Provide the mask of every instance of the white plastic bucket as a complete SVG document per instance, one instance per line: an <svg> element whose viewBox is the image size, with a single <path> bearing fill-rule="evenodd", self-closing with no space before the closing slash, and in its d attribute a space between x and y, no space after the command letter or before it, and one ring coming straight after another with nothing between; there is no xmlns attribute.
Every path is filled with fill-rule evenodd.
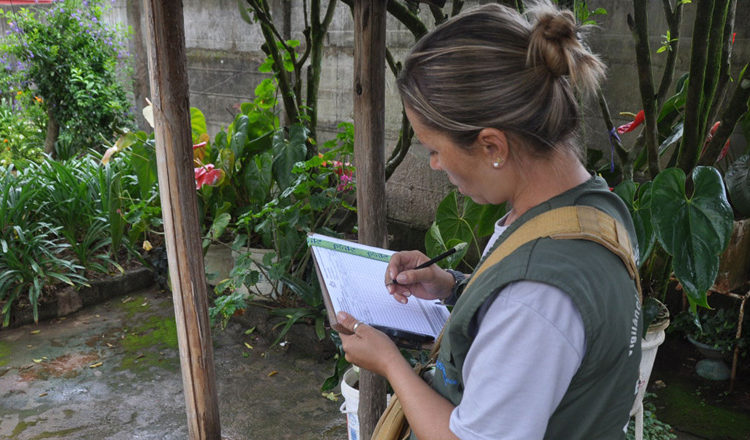
<svg viewBox="0 0 750 440"><path fill-rule="evenodd" d="M631 417L635 416L635 440L643 440L644 415L644 411L642 403L651 374L658 348L665 340L665 329L669 322L667 320L665 324L654 329L650 328L645 337L641 340L642 350L642 354L639 371L639 379L636 397L630 413Z"/></svg>
<svg viewBox="0 0 750 440"><path fill-rule="evenodd" d="M656 331L649 331L641 341L642 349L642 354L639 371L639 378L637 395L631 410L631 415L634 415L641 405L643 400L653 367L655 360L658 348L665 341L665 332L663 328Z"/></svg>
<svg viewBox="0 0 750 440"><path fill-rule="evenodd" d="M359 373L351 367L344 374L341 384L341 393L344 397L344 401L339 410L347 416L347 431L349 440L359 440L359 425L358 414L359 392L354 386L358 381Z"/></svg>

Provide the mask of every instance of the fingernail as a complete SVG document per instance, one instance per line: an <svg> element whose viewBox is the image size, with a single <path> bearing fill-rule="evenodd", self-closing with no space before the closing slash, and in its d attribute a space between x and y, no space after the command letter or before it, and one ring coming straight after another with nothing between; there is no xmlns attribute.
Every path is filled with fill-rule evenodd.
<svg viewBox="0 0 750 440"><path fill-rule="evenodd" d="M406 280L406 276L404 274L400 274L394 279L398 282L400 283L404 283L408 280Z"/></svg>
<svg viewBox="0 0 750 440"><path fill-rule="evenodd" d="M398 297L398 301L402 303L402 304L406 304L407 303L407 299L404 297Z"/></svg>
<svg viewBox="0 0 750 440"><path fill-rule="evenodd" d="M344 321L342 320L346 319L346 314L343 312L338 312L336 316L339 321Z"/></svg>

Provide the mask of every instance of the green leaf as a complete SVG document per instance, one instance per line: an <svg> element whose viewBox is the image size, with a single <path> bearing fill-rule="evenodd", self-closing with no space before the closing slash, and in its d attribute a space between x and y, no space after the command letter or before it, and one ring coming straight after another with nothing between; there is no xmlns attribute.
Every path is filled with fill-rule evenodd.
<svg viewBox="0 0 750 440"><path fill-rule="evenodd" d="M443 268L455 268L464 257L468 249L468 243L455 238L444 241L438 226L433 222L425 238L425 249L428 256L436 256L446 251L451 248L457 248L457 252L437 264Z"/></svg>
<svg viewBox="0 0 750 440"><path fill-rule="evenodd" d="M249 200L259 204L266 201L270 194L272 183L272 169L273 157L271 153L267 152L255 156L248 161L245 166L243 171L244 175L243 180L244 186L248 192Z"/></svg>
<svg viewBox="0 0 750 440"><path fill-rule="evenodd" d="M246 0L237 0L238 8L239 9L242 20L249 24L253 24L254 22L252 18L248 12L248 8L249 9L247 5Z"/></svg>
<svg viewBox="0 0 750 440"><path fill-rule="evenodd" d="M750 217L750 155L745 154L734 162L726 172L725 179L730 200L732 205L737 212L745 218Z"/></svg>
<svg viewBox="0 0 750 440"><path fill-rule="evenodd" d="M231 215L225 212L216 217L213 222L210 228L209 233L210 237L214 240L218 240L223 234L226 228L229 224L231 220Z"/></svg>
<svg viewBox="0 0 750 440"><path fill-rule="evenodd" d="M463 201L463 206L464 216L469 224L474 225L475 234L477 238L488 236L494 233L496 222L506 213L505 204L498 205L484 204L478 204L466 196Z"/></svg>
<svg viewBox="0 0 750 440"><path fill-rule="evenodd" d="M668 137L661 143L658 150L659 156L663 155L667 148L679 141L682 137L684 129L684 122L680 121L674 126L672 131Z"/></svg>
<svg viewBox="0 0 750 440"><path fill-rule="evenodd" d="M428 254L433 255L438 255L444 252L448 249L441 235L440 230L435 222L433 222L427 233L425 237L425 249Z"/></svg>
<svg viewBox="0 0 750 440"><path fill-rule="evenodd" d="M249 141L247 144L248 153L253 154L257 154L268 151L272 148L273 142L274 130L269 130L269 131Z"/></svg>
<svg viewBox="0 0 750 440"><path fill-rule="evenodd" d="M623 181L614 188L614 192L624 201L631 214L638 243L638 249L637 262L640 267L647 260L653 250L655 244L656 238L651 221L651 214L650 210L651 200L651 181L639 186L632 181Z"/></svg>
<svg viewBox="0 0 750 440"><path fill-rule="evenodd" d="M657 119L658 123L665 118L672 113L681 111L679 110L684 107L687 96L688 74L685 74L676 81L676 94L666 100L664 103Z"/></svg>
<svg viewBox="0 0 750 440"><path fill-rule="evenodd" d="M231 140L229 145L230 149L234 155L234 157L242 157L245 145L248 138L249 121L247 115L241 114L236 117L233 123Z"/></svg>
<svg viewBox="0 0 750 440"><path fill-rule="evenodd" d="M191 123L192 135L193 143L196 143L202 134L207 133L207 129L205 117L203 113L197 108L191 107L190 109L191 119Z"/></svg>
<svg viewBox="0 0 750 440"><path fill-rule="evenodd" d="M272 172L275 179L281 189L286 189L295 181L296 177L292 172L295 164L305 160L307 150L305 142L308 134L307 128L300 124L295 124L290 127L290 135L289 140L285 139L283 129L278 131L274 136L273 143L274 156L273 161Z"/></svg>
<svg viewBox="0 0 750 440"><path fill-rule="evenodd" d="M732 232L732 213L719 172L714 167L695 167L692 176L694 190L692 198L688 198L685 189L685 173L679 168L670 168L663 171L653 180L651 209L653 225L659 242L668 253L673 256L673 268L675 275L682 284L692 306L699 305L707 308L706 292L712 286L718 272L719 255L726 247Z"/></svg>
<svg viewBox="0 0 750 440"><path fill-rule="evenodd" d="M459 205L459 203L457 191L453 190L442 200L437 209L435 222L444 240L454 238L469 243L473 242L473 227L463 215L463 211Z"/></svg>

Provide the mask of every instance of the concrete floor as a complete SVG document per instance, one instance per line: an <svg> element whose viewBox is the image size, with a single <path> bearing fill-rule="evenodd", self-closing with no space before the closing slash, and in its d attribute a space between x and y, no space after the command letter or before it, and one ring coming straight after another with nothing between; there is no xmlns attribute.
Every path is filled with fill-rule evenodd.
<svg viewBox="0 0 750 440"><path fill-rule="evenodd" d="M82 310L68 317L0 332L0 439L15 440L50 439L117 439L187 439L186 417L171 297L154 289L147 289ZM322 396L319 386L332 371L332 360L323 360L315 340L290 337L286 346L270 348L261 328L269 335L270 323L259 324L258 331L249 332L256 317L246 317L229 324L225 331L213 331L216 373L223 438L230 440L259 439L306 439L347 440L345 417L338 411L343 400L332 401ZM677 440L699 440L689 434L677 432Z"/></svg>
<svg viewBox="0 0 750 440"><path fill-rule="evenodd" d="M171 297L151 289L110 300L100 305L84 309L64 319L57 319L32 326L0 331L0 438L9 440L54 439L187 439L186 416ZM342 401L334 402L322 396L320 386L332 370L332 361L320 361L285 347L268 348L268 342L256 332L245 334L249 326L232 323L225 331L214 331L215 366L223 437L229 439L317 439L342 440L347 438L345 417L338 411Z"/></svg>

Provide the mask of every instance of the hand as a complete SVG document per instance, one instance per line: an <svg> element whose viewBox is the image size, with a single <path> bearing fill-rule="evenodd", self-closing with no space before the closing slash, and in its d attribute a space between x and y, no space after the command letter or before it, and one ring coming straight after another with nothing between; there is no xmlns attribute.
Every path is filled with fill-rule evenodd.
<svg viewBox="0 0 750 440"><path fill-rule="evenodd" d="M406 251L393 254L389 262L385 275L385 282L390 294L398 301L404 304L408 302L408 297L412 295L424 299L441 299L449 297L455 280L452 275L435 264L418 270L411 269L429 260L427 256L418 251Z"/></svg>
<svg viewBox="0 0 750 440"><path fill-rule="evenodd" d="M358 366L383 376L387 378L387 370L398 362L405 362L394 342L382 332L370 326L359 321L352 316L344 312L338 312L337 317L339 324L348 332L339 332L343 348L346 354L346 360Z"/></svg>

